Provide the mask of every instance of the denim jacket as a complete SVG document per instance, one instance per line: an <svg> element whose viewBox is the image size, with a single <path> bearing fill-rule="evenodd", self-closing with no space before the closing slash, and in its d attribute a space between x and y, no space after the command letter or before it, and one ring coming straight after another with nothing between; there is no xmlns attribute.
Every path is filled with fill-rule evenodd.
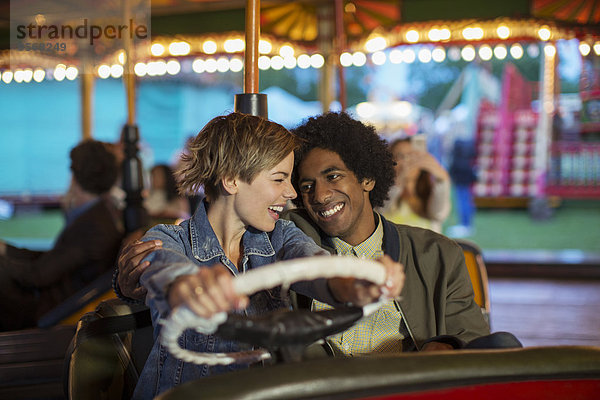
<svg viewBox="0 0 600 400"><path fill-rule="evenodd" d="M139 379L133 399L150 399L175 385L202 377L248 367L246 365L214 366L190 364L175 358L160 343L158 339L160 328L159 320L167 317L171 311L166 298L166 289L178 276L195 273L200 267L209 267L216 264L225 265L234 276L240 273L232 262L226 256L207 218L206 211L206 202L201 203L192 218L178 225L158 225L149 230L141 240L145 241L159 239L163 242L162 249L156 250L145 259L152 263L142 275L140 281L148 290L145 303L151 308L155 342ZM242 237L243 249L242 261L240 267L241 273L281 260L308 256L329 254L297 228L293 222L285 220L278 220L273 231L268 233L249 228ZM243 350L242 344L221 339L214 335L204 335L192 330L186 330L180 339L180 346L198 352L231 352ZM250 297L250 304L244 312L249 315L263 314L286 306L278 288L256 293ZM304 282L291 285L293 289L305 295L335 304L324 279L308 282Z"/></svg>

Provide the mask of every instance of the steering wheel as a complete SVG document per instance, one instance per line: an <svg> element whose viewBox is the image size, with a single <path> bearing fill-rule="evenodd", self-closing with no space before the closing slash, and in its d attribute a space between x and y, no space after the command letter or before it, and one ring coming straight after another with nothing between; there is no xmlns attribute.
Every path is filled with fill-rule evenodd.
<svg viewBox="0 0 600 400"><path fill-rule="evenodd" d="M271 358L271 354L266 348L234 353L198 353L180 347L178 339L186 329L193 329L202 334L217 334L228 339L247 342L253 345L271 347L294 344L310 344L319 339L346 329L363 317L377 310L388 298L382 298L378 302L362 307L351 307L315 312L304 310L278 310L265 315L251 318L234 314L219 313L208 319L202 318L185 306L181 306L174 310L166 320L162 322L161 341L173 355L185 361L198 364L223 365L258 362ZM385 269L379 262L348 256L317 256L278 262L252 270L234 278L233 283L235 292L244 295L250 295L261 290L279 286L286 290L295 282L315 280L320 278L349 277L366 280L378 285L383 285L385 281Z"/></svg>

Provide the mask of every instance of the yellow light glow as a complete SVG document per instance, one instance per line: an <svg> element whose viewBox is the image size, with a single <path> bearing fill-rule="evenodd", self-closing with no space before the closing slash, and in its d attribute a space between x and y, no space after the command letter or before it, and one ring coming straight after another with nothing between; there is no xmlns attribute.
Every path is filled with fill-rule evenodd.
<svg viewBox="0 0 600 400"><path fill-rule="evenodd" d="M395 49L390 52L389 57L390 62L394 63L392 64L397 64L402 63L403 59L403 53L402 51L398 49Z"/></svg>
<svg viewBox="0 0 600 400"><path fill-rule="evenodd" d="M431 52L429 49L430 48L421 48L418 53L418 57L419 61L423 63L427 63L431 61L432 57Z"/></svg>
<svg viewBox="0 0 600 400"><path fill-rule="evenodd" d="M413 63L416 59L416 55L414 51L410 48L408 48L403 51L403 60L404 62L409 64Z"/></svg>
<svg viewBox="0 0 600 400"><path fill-rule="evenodd" d="M117 59L120 64L124 64L126 60L125 52L124 51L120 51L118 54L118 55Z"/></svg>
<svg viewBox="0 0 600 400"><path fill-rule="evenodd" d="M345 52L340 55L340 64L345 67L348 67L352 65L352 54L349 53L349 52Z"/></svg>
<svg viewBox="0 0 600 400"><path fill-rule="evenodd" d="M511 56L515 59L521 59L524 53L522 46L518 43L514 43L510 48L510 52Z"/></svg>
<svg viewBox="0 0 600 400"><path fill-rule="evenodd" d="M212 54L216 53L217 49L217 45L215 41L211 40L207 40L203 43L202 48L204 53L208 54Z"/></svg>
<svg viewBox="0 0 600 400"><path fill-rule="evenodd" d="M272 50L272 44L267 40L261 39L259 42L259 53L262 54L269 54Z"/></svg>
<svg viewBox="0 0 600 400"><path fill-rule="evenodd" d="M135 64L134 69L134 73L137 75L135 76L141 77L145 76L147 73L147 65L143 62L139 62Z"/></svg>
<svg viewBox="0 0 600 400"><path fill-rule="evenodd" d="M504 39L508 39L510 36L511 32L510 28L505 25L499 25L496 31L499 38Z"/></svg>
<svg viewBox="0 0 600 400"><path fill-rule="evenodd" d="M200 58L197 58L193 61L192 66L192 70L196 73L201 73L205 71L205 64L204 60Z"/></svg>
<svg viewBox="0 0 600 400"><path fill-rule="evenodd" d="M169 44L169 53L174 56L184 56L189 54L191 50L191 46L186 42L180 41L175 41Z"/></svg>
<svg viewBox="0 0 600 400"><path fill-rule="evenodd" d="M451 37L451 31L447 28L443 28L439 30L438 34L441 41L445 41L450 39Z"/></svg>
<svg viewBox="0 0 600 400"><path fill-rule="evenodd" d="M380 36L379 36L369 39L365 44L365 49L367 52L372 53L383 50L387 47L387 43L386 39Z"/></svg>
<svg viewBox="0 0 600 400"><path fill-rule="evenodd" d="M204 68L205 66L205 71L209 73L213 73L217 71L217 60L216 60L213 58L209 58L205 60Z"/></svg>
<svg viewBox="0 0 600 400"><path fill-rule="evenodd" d="M23 76L23 81L27 83L31 82L31 81L33 77L33 72L32 70L28 68L23 71L24 75Z"/></svg>
<svg viewBox="0 0 600 400"><path fill-rule="evenodd" d="M14 75L13 80L17 83L22 83L24 78L24 74L22 70L18 69L14 72Z"/></svg>
<svg viewBox="0 0 600 400"><path fill-rule="evenodd" d="M238 72L242 70L244 65L243 62L243 60L239 57L234 57L230 59L229 64L230 70L233 72Z"/></svg>
<svg viewBox="0 0 600 400"><path fill-rule="evenodd" d="M306 69L310 67L310 56L307 54L300 54L297 59L297 63L298 67L302 69Z"/></svg>
<svg viewBox="0 0 600 400"><path fill-rule="evenodd" d="M13 79L13 77L14 75L12 71L8 70L7 70L2 73L2 80L5 84L9 84Z"/></svg>
<svg viewBox="0 0 600 400"><path fill-rule="evenodd" d="M297 63L296 58L293 56L286 56L288 57L284 57L284 67L287 69L292 69L296 67Z"/></svg>
<svg viewBox="0 0 600 400"><path fill-rule="evenodd" d="M548 26L543 26L538 30L538 34L539 38L543 41L546 41L550 39L552 34L551 31Z"/></svg>
<svg viewBox="0 0 600 400"><path fill-rule="evenodd" d="M260 56L258 60L258 65L259 69L264 70L265 70L269 69L271 65L271 61L270 57L266 56Z"/></svg>
<svg viewBox="0 0 600 400"><path fill-rule="evenodd" d="M279 53L284 59L287 57L293 57L295 52L293 47L290 45L285 45L280 48Z"/></svg>
<svg viewBox="0 0 600 400"><path fill-rule="evenodd" d="M416 43L418 42L420 37L419 32L413 29L406 32L405 37L408 43Z"/></svg>
<svg viewBox="0 0 600 400"><path fill-rule="evenodd" d="M382 51L377 51L371 55L371 59L374 65L381 65L385 64L387 58L384 52Z"/></svg>
<svg viewBox="0 0 600 400"><path fill-rule="evenodd" d="M124 71L123 66L119 64L113 64L110 68L110 76L112 76L114 78L118 78L122 76Z"/></svg>
<svg viewBox="0 0 600 400"><path fill-rule="evenodd" d="M600 42L595 42L593 46L593 49L596 55L599 56L600 56Z"/></svg>
<svg viewBox="0 0 600 400"><path fill-rule="evenodd" d="M36 69L33 73L33 80L38 83L44 80L46 72L42 69Z"/></svg>
<svg viewBox="0 0 600 400"><path fill-rule="evenodd" d="M466 45L461 51L461 55L464 60L468 62L470 62L474 60L476 55L476 52L473 46L469 45Z"/></svg>
<svg viewBox="0 0 600 400"><path fill-rule="evenodd" d="M72 81L73 80L78 76L78 70L77 68L73 66L69 66L66 70L65 72L65 76L67 79Z"/></svg>
<svg viewBox="0 0 600 400"><path fill-rule="evenodd" d="M365 65L367 59L365 54L361 52L356 52L352 54L352 56L353 64L358 67Z"/></svg>
<svg viewBox="0 0 600 400"><path fill-rule="evenodd" d="M581 42L579 45L579 50L582 56L587 56L591 51L591 47L588 43L584 42Z"/></svg>
<svg viewBox="0 0 600 400"><path fill-rule="evenodd" d="M162 56L163 55L165 51L165 47L162 44L158 43L153 43L151 47L151 54L156 57Z"/></svg>
<svg viewBox="0 0 600 400"><path fill-rule="evenodd" d="M223 73L229 71L229 59L226 57L219 57L217 60L217 71Z"/></svg>
<svg viewBox="0 0 600 400"><path fill-rule="evenodd" d="M443 47L436 47L432 52L432 58L434 61L439 63L445 60L446 56L446 53Z"/></svg>
<svg viewBox="0 0 600 400"><path fill-rule="evenodd" d="M483 38L484 34L484 32L482 28L475 26L477 27L469 27L465 28L462 32L463 37L467 40L479 40Z"/></svg>
<svg viewBox="0 0 600 400"><path fill-rule="evenodd" d="M368 119L373 117L376 113L376 107L372 103L366 102L362 102L356 105L356 111L359 117L363 119Z"/></svg>
<svg viewBox="0 0 600 400"><path fill-rule="evenodd" d="M282 57L278 55L271 57L271 68L274 70L281 70L284 66L284 61L283 57Z"/></svg>
<svg viewBox="0 0 600 400"><path fill-rule="evenodd" d="M318 69L324 66L325 62L325 61L324 57L320 54L316 53L316 54L311 55L311 66L316 69Z"/></svg>
<svg viewBox="0 0 600 400"><path fill-rule="evenodd" d="M544 46L544 52L546 56L550 58L554 57L556 53L556 49L554 45L550 44L548 44Z"/></svg>
<svg viewBox="0 0 600 400"><path fill-rule="evenodd" d="M60 81L64 80L66 76L66 66L63 64L58 64L54 70L53 72L53 76L55 80Z"/></svg>
<svg viewBox="0 0 600 400"><path fill-rule="evenodd" d="M97 71L98 75L101 79L106 79L110 76L110 72L111 72L110 66L104 64L99 66Z"/></svg>
<svg viewBox="0 0 600 400"><path fill-rule="evenodd" d="M494 51L494 55L497 59L502 60L506 58L508 53L508 52L505 45L503 44L499 44L495 46Z"/></svg>
<svg viewBox="0 0 600 400"><path fill-rule="evenodd" d="M493 52L490 46L488 45L483 45L479 48L478 53L480 58L485 61L489 61L492 57L493 56Z"/></svg>
<svg viewBox="0 0 600 400"><path fill-rule="evenodd" d="M245 43L242 39L236 38L234 39L226 39L223 45L224 49L227 53L234 53L241 52L243 51L245 47Z"/></svg>
<svg viewBox="0 0 600 400"><path fill-rule="evenodd" d="M175 75L179 73L181 69L181 67L180 63L176 60L169 60L166 64L166 70L169 75Z"/></svg>

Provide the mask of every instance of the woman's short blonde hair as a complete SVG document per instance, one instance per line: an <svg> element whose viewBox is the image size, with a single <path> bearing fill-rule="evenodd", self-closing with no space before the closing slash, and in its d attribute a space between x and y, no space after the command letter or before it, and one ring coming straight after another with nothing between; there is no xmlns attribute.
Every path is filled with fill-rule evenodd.
<svg viewBox="0 0 600 400"><path fill-rule="evenodd" d="M219 193L220 182L221 178L238 178L250 184L259 172L273 168L300 146L300 140L281 125L260 117L235 112L227 115L216 117L207 123L197 136L188 143L187 152L182 155L180 166L176 172L180 194L196 194L203 186L206 196L210 199L215 199Z"/></svg>

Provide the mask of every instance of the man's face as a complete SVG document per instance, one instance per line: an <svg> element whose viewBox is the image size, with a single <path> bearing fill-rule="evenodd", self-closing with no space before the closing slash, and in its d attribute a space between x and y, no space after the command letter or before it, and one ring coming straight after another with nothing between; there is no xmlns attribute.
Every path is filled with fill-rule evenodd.
<svg viewBox="0 0 600 400"><path fill-rule="evenodd" d="M365 179L360 183L355 174L347 167L338 154L332 151L319 148L315 148L307 153L298 167L298 185L303 203L310 216L327 235L337 237L352 245L358 245L368 238L375 230L375 225L372 207L369 198L369 193L374 187L375 181Z"/></svg>

